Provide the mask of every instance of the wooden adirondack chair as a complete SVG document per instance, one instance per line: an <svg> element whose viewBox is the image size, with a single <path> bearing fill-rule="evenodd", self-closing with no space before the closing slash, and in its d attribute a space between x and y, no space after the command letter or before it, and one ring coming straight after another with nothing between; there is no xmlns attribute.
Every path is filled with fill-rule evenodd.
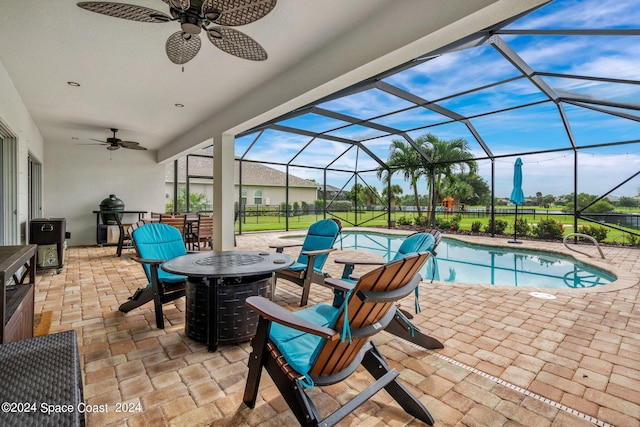
<svg viewBox="0 0 640 427"><path fill-rule="evenodd" d="M167 224L157 223L148 223L140 226L132 232L132 237L137 256L132 257L133 260L142 264L149 283L146 287L137 289L135 293L124 303L120 305L119 310L126 313L148 302L153 301L155 310L156 324L159 329L164 329L164 321L162 305L185 295L186 277L166 272L158 267L164 262L187 253L181 233L176 227Z"/></svg>
<svg viewBox="0 0 640 427"><path fill-rule="evenodd" d="M329 253L335 250L333 246L341 230L341 223L333 219L325 219L312 224L308 231L304 241L302 244L298 242L286 244L273 244L268 247L275 248L278 252L282 252L284 248L298 246L302 246L297 260L290 268L278 271L274 273L272 285L272 299L275 293L277 279L280 278L290 281L302 287L302 292L300 306L307 305L311 283L324 284L324 280L329 276L322 271Z"/></svg>
<svg viewBox="0 0 640 427"><path fill-rule="evenodd" d="M249 297L246 304L259 314L257 332L252 342L253 349L249 359L249 370L243 400L252 409L255 405L263 366L270 376L301 425L333 425L341 420L383 388L406 412L429 425L433 425L434 420L422 403L400 383L397 370L389 367L384 358L369 338L385 328L394 318L395 302L414 291L420 280L418 272L431 254L425 252L411 255L384 265L361 276L355 284L332 278L326 280L330 285L348 292L344 303L338 307L321 303L292 313L263 297ZM376 380L357 396L326 417L320 414L305 388L334 384L344 380L356 370L361 364Z"/></svg>
<svg viewBox="0 0 640 427"><path fill-rule="evenodd" d="M427 349L437 349L445 347L439 340L424 333L409 320L413 317L406 311L396 307L396 313L392 322L386 327L386 331ZM408 255L425 251L435 255L435 250L441 239L441 233L435 229L430 232L425 232L415 233L407 237L398 249L392 260L402 259ZM352 274L356 264L376 265L382 264L377 261L367 261L357 260L335 259L336 263L344 264L344 268L342 276L342 280L358 279ZM336 301L333 303L338 305L343 297L339 289L336 293ZM416 305L416 311L419 312L419 297L417 289L415 293ZM431 268L435 268L435 260L433 257L429 259Z"/></svg>

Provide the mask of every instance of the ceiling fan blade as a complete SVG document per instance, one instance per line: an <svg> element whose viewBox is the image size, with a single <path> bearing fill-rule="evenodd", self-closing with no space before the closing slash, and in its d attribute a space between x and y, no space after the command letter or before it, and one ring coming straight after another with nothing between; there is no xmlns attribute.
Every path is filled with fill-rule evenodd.
<svg viewBox="0 0 640 427"><path fill-rule="evenodd" d="M185 10L189 9L190 5L190 0L162 0L170 6L180 10Z"/></svg>
<svg viewBox="0 0 640 427"><path fill-rule="evenodd" d="M89 11L109 16L130 20L142 22L157 23L167 22L171 21L171 17L159 11L149 8L140 6L121 3L107 2L80 2L76 4L82 8Z"/></svg>
<svg viewBox="0 0 640 427"><path fill-rule="evenodd" d="M179 31L168 37L165 48L168 57L174 64L185 64L196 56L201 47L201 38L197 35L185 33L183 31Z"/></svg>
<svg viewBox="0 0 640 427"><path fill-rule="evenodd" d="M122 141L118 143L124 148L133 149L143 149L139 144L138 142L128 141Z"/></svg>
<svg viewBox="0 0 640 427"><path fill-rule="evenodd" d="M108 144L108 142L102 140L98 140L96 139L90 138L90 140L98 142L104 144Z"/></svg>
<svg viewBox="0 0 640 427"><path fill-rule="evenodd" d="M140 150L146 150L148 149L139 145L127 145L121 144L122 147L127 149Z"/></svg>
<svg viewBox="0 0 640 427"><path fill-rule="evenodd" d="M206 17L210 14L221 14L218 18L212 21L219 25L230 26L239 26L251 23L264 17L276 6L277 0L205 0L202 5L202 15Z"/></svg>
<svg viewBox="0 0 640 427"><path fill-rule="evenodd" d="M209 40L218 48L228 53L244 59L256 61L263 61L267 59L267 53L258 42L247 35L239 31L230 28L222 27L212 27L207 33Z"/></svg>

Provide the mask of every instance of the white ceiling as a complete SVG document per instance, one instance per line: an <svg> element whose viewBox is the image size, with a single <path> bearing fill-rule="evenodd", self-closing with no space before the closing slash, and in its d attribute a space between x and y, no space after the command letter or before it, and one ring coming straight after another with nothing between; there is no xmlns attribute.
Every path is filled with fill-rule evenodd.
<svg viewBox="0 0 640 427"><path fill-rule="evenodd" d="M166 38L180 28L177 22L155 24L135 22L92 13L77 7L76 0L0 0L0 62L4 65L47 144L76 144L109 137L111 127L120 128L118 138L140 142L145 147L158 150L158 161L164 161L227 131L239 132L355 82L385 70L539 4L544 0L295 0L279 0L274 10L263 19L237 29L251 36L265 48L270 58L263 62L246 61L218 50L203 37L202 48L196 57L182 68L167 59L164 49ZM153 8L168 14L168 7L162 0L124 0L129 3ZM68 86L70 80L81 84L78 88ZM175 103L184 104L184 108L176 108Z"/></svg>

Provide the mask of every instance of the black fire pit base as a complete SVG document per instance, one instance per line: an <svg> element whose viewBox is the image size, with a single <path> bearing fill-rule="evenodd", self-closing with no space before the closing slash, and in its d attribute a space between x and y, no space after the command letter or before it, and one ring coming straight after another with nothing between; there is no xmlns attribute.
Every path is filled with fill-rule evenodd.
<svg viewBox="0 0 640 427"><path fill-rule="evenodd" d="M258 315L245 305L246 298L250 296L268 296L271 288L272 273L253 276L214 278L189 277L186 284L186 319L185 330L188 337L196 341L206 343L209 351L215 351L219 343L236 343L246 341L255 335L258 319Z"/></svg>

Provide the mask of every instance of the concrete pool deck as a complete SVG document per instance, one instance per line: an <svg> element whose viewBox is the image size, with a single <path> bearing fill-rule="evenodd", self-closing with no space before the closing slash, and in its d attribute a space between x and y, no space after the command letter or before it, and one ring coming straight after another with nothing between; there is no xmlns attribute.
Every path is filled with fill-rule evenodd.
<svg viewBox="0 0 640 427"><path fill-rule="evenodd" d="M384 332L374 338L390 364L398 369L403 382L425 403L439 426L586 426L591 425L640 426L640 275L640 249L604 247L606 261L598 261L595 248L591 257L569 251L560 244L525 240L518 247L558 251L609 270L618 276L617 282L590 290L540 290L556 299L540 299L529 294L537 289L422 281L420 289L422 311L412 321L425 332L441 340L446 348L434 351L424 350ZM250 344L220 346L216 353L208 353L205 346L184 336L184 299L164 306L167 327L157 330L151 303L124 315L116 307L146 282L140 265L125 257L117 258L113 247L69 248L63 271L59 275L47 270L37 273L36 313L52 310L52 332L74 328L78 333L84 382L84 397L87 404L108 404L112 411L87 415L87 426L165 426L278 426L295 424L295 420L270 379L264 374L256 407L253 411L241 404ZM400 410L385 392L380 392L343 421L340 425L422 425ZM315 391L321 411L329 411L370 383L368 374L360 371L342 383ZM237 237L237 249L266 249L281 236L305 234L300 231L243 234ZM291 310L298 309L299 287L279 280L276 301ZM342 267L332 261L336 258L354 257L370 259L374 256L362 251L334 251L325 266L332 276L339 276ZM331 290L313 285L309 303L331 300ZM114 413L116 402L140 402L142 411L133 413ZM508 245L506 239L471 236L454 236L470 242ZM413 314L413 298L402 301L403 307Z"/></svg>

